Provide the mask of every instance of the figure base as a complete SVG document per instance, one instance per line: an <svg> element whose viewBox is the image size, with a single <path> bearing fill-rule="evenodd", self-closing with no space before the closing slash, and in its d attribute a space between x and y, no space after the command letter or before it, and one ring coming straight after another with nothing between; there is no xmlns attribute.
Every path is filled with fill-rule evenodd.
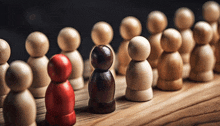
<svg viewBox="0 0 220 126"><path fill-rule="evenodd" d="M214 79L214 74L212 70L204 72L195 73L191 71L190 70L189 78L190 80L202 82L206 82L210 81Z"/></svg>
<svg viewBox="0 0 220 126"><path fill-rule="evenodd" d="M126 88L126 94L125 95L126 99L133 101L148 101L152 99L153 97L153 92L152 88L150 88L146 90L142 90L140 91L136 90L132 90L128 88Z"/></svg>
<svg viewBox="0 0 220 126"><path fill-rule="evenodd" d="M89 104L88 104L90 112L99 114L103 114L110 113L114 111L115 111L116 107L116 104L114 99L113 101L106 103L99 103L93 100L89 99Z"/></svg>
<svg viewBox="0 0 220 126"><path fill-rule="evenodd" d="M183 84L183 82L182 78L176 79L178 80L174 80L168 81L169 80L164 80L159 77L158 79L157 86L159 89L167 91L173 91L180 90L182 88Z"/></svg>
<svg viewBox="0 0 220 126"><path fill-rule="evenodd" d="M71 113L66 115L60 116L55 116L51 115L48 113L46 113L46 118L45 118L47 122L51 125L57 125L62 126L60 125L65 126L71 126L75 124L76 122L76 118L75 111L74 111Z"/></svg>
<svg viewBox="0 0 220 126"><path fill-rule="evenodd" d="M37 126L37 124L38 123L34 122L31 124L25 124L27 125L23 124L13 123L15 122L11 123L7 123L6 121L4 126Z"/></svg>

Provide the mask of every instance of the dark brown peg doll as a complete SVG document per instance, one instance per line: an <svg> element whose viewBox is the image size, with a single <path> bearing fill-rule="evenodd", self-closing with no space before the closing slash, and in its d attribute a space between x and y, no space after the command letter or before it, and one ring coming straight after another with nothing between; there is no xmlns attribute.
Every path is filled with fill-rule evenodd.
<svg viewBox="0 0 220 126"><path fill-rule="evenodd" d="M115 89L115 81L112 74L109 70L113 62L113 55L111 50L109 47L102 45L98 45L92 50L91 57L91 63L95 69L90 78L88 87L90 99L89 100L89 110L94 113L109 113L114 111L116 107L116 104L114 99Z"/></svg>

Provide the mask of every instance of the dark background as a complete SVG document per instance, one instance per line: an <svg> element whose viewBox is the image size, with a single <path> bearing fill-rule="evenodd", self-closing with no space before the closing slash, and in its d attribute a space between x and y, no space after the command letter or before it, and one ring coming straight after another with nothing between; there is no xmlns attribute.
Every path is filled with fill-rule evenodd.
<svg viewBox="0 0 220 126"><path fill-rule="evenodd" d="M25 40L30 33L35 31L39 31L44 33L48 38L50 42L50 47L46 57L50 58L54 54L60 53L60 50L57 44L57 36L60 30L65 27L72 27L79 31L81 38L81 44L78 49L82 56L84 60L88 59L90 51L93 45L93 43L90 36L91 30L94 24L99 21L105 21L109 23L113 28L114 32L114 36L113 40L111 44L116 52L120 43L122 39L119 33L119 26L122 19L127 16L135 16L141 21L142 25L142 36L148 37L149 34L146 28L146 22L148 14L152 11L157 10L162 11L167 16L168 20L168 28L174 28L173 18L176 10L181 7L187 7L193 11L195 15L195 22L203 20L202 15L202 6L206 1L202 0L198 1L188 0L92 0L94 1L86 0L82 0L78 1L74 0L0 0L0 38L5 39L9 44L11 48L11 56L8 62L11 62L15 60L22 60L26 61L29 56L25 49Z"/></svg>

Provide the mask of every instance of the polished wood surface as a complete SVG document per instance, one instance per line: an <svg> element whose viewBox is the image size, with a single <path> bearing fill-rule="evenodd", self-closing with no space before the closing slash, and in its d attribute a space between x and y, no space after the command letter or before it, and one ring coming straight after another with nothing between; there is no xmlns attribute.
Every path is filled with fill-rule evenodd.
<svg viewBox="0 0 220 126"><path fill-rule="evenodd" d="M203 83L193 82L186 79L189 73L189 66L184 66L184 70L183 74L184 80L183 89L174 92L162 91L158 89L154 89L154 97L151 101L145 102L135 102L127 101L124 96L126 87L125 76L117 76L115 80L116 82L116 91L115 95L116 101L116 109L113 113L107 114L93 114L88 111L87 108L89 96L88 91L88 80L85 80L86 86L81 90L75 91L76 101L75 112L76 110L76 126L83 125L148 125L211 125L220 125L220 91L220 74L215 73L214 78L211 82ZM44 99L36 99L37 109L37 122L40 126L45 124L45 106ZM0 108L0 126L4 123L3 117L2 108Z"/></svg>

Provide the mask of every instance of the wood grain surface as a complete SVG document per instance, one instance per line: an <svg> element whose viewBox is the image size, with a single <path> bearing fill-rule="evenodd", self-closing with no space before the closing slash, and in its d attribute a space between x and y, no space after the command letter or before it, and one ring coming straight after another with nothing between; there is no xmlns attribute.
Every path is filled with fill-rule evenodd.
<svg viewBox="0 0 220 126"><path fill-rule="evenodd" d="M88 91L88 80L85 80L86 86L81 90L75 91L76 100L76 104L75 108L77 121L75 125L77 126L82 125L119 125L117 126L126 125L190 125L198 125L202 126L213 125L220 125L220 74L215 73L214 80L210 82L202 83L197 82L188 80L187 77L189 73L189 66L184 66L184 71L183 75L185 79L184 80L183 88L178 91L162 91L156 88L154 90L154 97L151 101L145 102L134 102L126 100L124 96L126 87L125 76L116 76L116 92L115 96L116 102L116 109L113 113L107 114L93 114L89 112L87 107L89 98ZM39 126L45 125L45 106L44 99L36 99L37 109L37 118L36 120ZM4 121L2 112L2 108L0 108L0 125L4 125Z"/></svg>

